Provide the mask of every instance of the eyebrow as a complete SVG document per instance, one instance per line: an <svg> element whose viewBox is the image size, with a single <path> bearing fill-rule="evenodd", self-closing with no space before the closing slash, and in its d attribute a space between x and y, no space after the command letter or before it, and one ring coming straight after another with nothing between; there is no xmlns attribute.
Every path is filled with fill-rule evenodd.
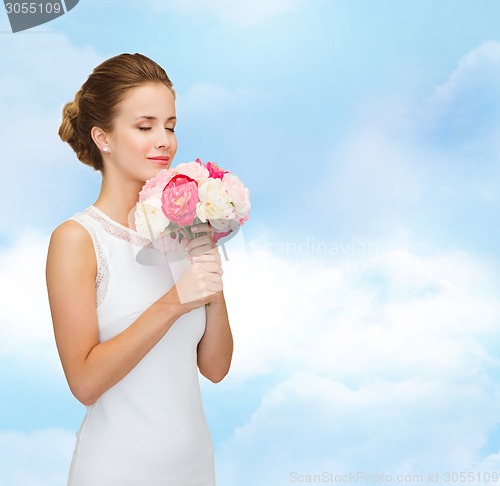
<svg viewBox="0 0 500 486"><path fill-rule="evenodd" d="M155 120L157 119L157 117L148 115L144 115L136 118L136 120L140 119ZM176 116L172 116L168 118L167 121L176 120Z"/></svg>

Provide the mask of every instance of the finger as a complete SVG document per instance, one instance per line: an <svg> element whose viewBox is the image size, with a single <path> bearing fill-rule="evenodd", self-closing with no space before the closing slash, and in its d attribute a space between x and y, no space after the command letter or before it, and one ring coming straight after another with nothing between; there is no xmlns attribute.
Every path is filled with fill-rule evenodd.
<svg viewBox="0 0 500 486"><path fill-rule="evenodd" d="M194 245L186 248L186 250L188 254L188 256L192 257L197 256L203 254L208 254L212 248L207 244L204 244L200 245Z"/></svg>
<svg viewBox="0 0 500 486"><path fill-rule="evenodd" d="M215 261L220 262L220 256L218 252L213 249L209 251L204 253L197 256L193 256L194 261Z"/></svg>
<svg viewBox="0 0 500 486"><path fill-rule="evenodd" d="M216 263L205 263L204 265L203 263L203 268L207 273L221 276L223 273L222 267Z"/></svg>
<svg viewBox="0 0 500 486"><path fill-rule="evenodd" d="M204 256L209 256L213 259L216 258L211 255L210 251L211 250L204 246L200 247L199 247L192 250L188 253L188 259L192 260Z"/></svg>
<svg viewBox="0 0 500 486"><path fill-rule="evenodd" d="M206 249L205 248L200 247L194 251L201 255L208 255L212 256L215 260L221 263L221 259L219 251L217 247L210 248L210 249L206 251L201 251Z"/></svg>
<svg viewBox="0 0 500 486"><path fill-rule="evenodd" d="M199 237L191 239L188 243L186 247L186 251L190 251L201 246L206 246L210 248L210 249L214 247L214 245L212 241L208 235L204 235Z"/></svg>
<svg viewBox="0 0 500 486"><path fill-rule="evenodd" d="M223 271L222 267L218 264L214 262L200 263L197 262L192 265L195 265L195 272L199 272L200 279L207 278L213 278L214 275L219 277L223 275Z"/></svg>
<svg viewBox="0 0 500 486"><path fill-rule="evenodd" d="M199 224L192 227L191 228L192 233L203 233L209 237L212 242L214 238L214 230L212 226L210 224L206 223L201 223L203 224Z"/></svg>
<svg viewBox="0 0 500 486"><path fill-rule="evenodd" d="M210 232L210 225L207 223L199 223L191 227L191 231L194 233L205 232Z"/></svg>
<svg viewBox="0 0 500 486"><path fill-rule="evenodd" d="M192 263L200 263L204 265L209 264L216 265L222 268L222 267L221 263L219 259L216 259L212 256L208 255L204 254L206 255L202 255L195 257L194 256L191 260Z"/></svg>
<svg viewBox="0 0 500 486"><path fill-rule="evenodd" d="M208 286L208 290L213 293L221 292L219 291L223 290L223 288L222 281L220 280L216 282L211 282Z"/></svg>
<svg viewBox="0 0 500 486"><path fill-rule="evenodd" d="M215 231L213 227L207 222L208 223L201 223L191 227L192 232L197 233L204 232L202 233L207 233L212 241L213 241Z"/></svg>

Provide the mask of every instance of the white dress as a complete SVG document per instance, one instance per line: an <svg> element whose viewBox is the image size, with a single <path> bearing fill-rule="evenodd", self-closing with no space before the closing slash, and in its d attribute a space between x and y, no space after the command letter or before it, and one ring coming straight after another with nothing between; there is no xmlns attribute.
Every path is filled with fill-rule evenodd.
<svg viewBox="0 0 500 486"><path fill-rule="evenodd" d="M202 407L197 368L197 345L204 333L206 321L204 307L192 311L178 319L157 344L128 375L102 395L93 405L89 406L79 432L69 475L68 486L215 486L213 446ZM150 241L141 237L138 233L114 221L93 205L71 218L84 226L92 236L98 264L96 284L98 324L100 342L109 340L124 330L138 318L141 313L173 286L173 277L164 255L152 248Z"/></svg>

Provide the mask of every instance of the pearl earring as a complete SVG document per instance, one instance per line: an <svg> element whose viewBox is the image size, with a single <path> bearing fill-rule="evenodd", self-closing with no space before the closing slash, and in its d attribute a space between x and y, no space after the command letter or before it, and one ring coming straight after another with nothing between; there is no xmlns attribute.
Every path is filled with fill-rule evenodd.
<svg viewBox="0 0 500 486"><path fill-rule="evenodd" d="M109 147L108 146L104 146L103 149L104 152L108 152L109 151Z"/></svg>

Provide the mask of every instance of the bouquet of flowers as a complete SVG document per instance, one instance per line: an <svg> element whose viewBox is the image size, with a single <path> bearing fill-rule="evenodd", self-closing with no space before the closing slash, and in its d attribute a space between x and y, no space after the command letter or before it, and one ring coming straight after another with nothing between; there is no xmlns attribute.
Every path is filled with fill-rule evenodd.
<svg viewBox="0 0 500 486"><path fill-rule="evenodd" d="M213 162L202 163L200 158L193 162L181 163L177 167L162 170L153 178L147 181L141 190L135 212L135 225L138 233L149 239L162 242L160 246L164 251L177 249L182 239L195 237L191 230L194 225L208 222L214 230L214 241L222 243L230 234L235 232L249 219L250 207L249 191L237 176L219 167Z"/></svg>

